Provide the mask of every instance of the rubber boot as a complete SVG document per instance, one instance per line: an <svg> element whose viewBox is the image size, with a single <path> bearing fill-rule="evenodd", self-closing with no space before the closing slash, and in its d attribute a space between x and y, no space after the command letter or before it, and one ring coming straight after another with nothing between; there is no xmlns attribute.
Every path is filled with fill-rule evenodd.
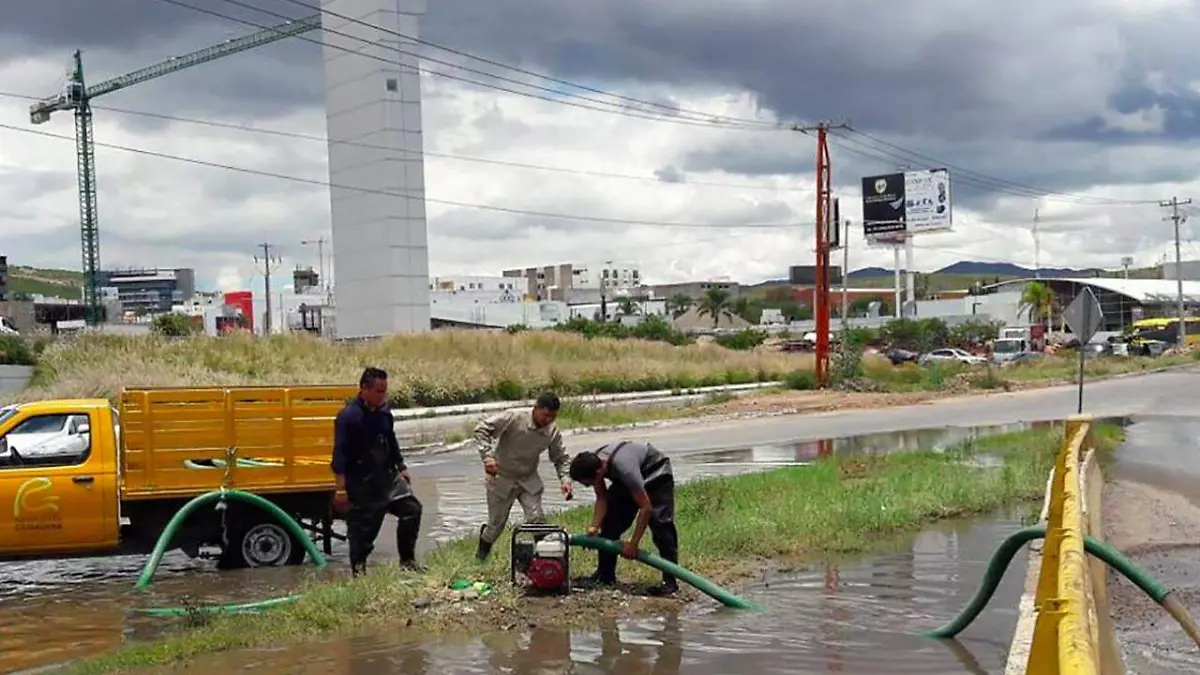
<svg viewBox="0 0 1200 675"><path fill-rule="evenodd" d="M647 588L645 593L652 597L667 597L675 595L678 591L678 584L676 580L672 578L663 581L661 584Z"/></svg>
<svg viewBox="0 0 1200 675"><path fill-rule="evenodd" d="M480 533L476 555L477 561L484 562L489 558L493 545L493 543L485 541L482 536L487 527L486 524L480 527Z"/></svg>
<svg viewBox="0 0 1200 675"><path fill-rule="evenodd" d="M365 574L366 572L366 561L351 565L352 577L356 578Z"/></svg>

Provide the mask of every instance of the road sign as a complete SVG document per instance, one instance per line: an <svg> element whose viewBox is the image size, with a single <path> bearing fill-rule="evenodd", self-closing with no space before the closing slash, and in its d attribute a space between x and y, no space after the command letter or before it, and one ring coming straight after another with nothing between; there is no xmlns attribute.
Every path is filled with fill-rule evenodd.
<svg viewBox="0 0 1200 675"><path fill-rule="evenodd" d="M1098 331L1103 321L1103 313L1100 305L1090 287L1084 286L1082 291L1078 293L1063 313L1063 317L1068 326L1079 342L1081 346L1086 345Z"/></svg>

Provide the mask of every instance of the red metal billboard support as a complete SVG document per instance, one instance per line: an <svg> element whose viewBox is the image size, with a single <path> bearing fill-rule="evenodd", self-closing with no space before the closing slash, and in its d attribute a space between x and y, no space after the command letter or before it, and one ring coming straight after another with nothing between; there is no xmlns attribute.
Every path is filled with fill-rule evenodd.
<svg viewBox="0 0 1200 675"><path fill-rule="evenodd" d="M832 199L831 190L831 170L827 136L828 126L823 124L817 127L816 184L816 247L815 251L816 285L814 292L814 313L816 321L816 338L814 374L817 385L822 388L829 385L830 319L830 305L829 240Z"/></svg>

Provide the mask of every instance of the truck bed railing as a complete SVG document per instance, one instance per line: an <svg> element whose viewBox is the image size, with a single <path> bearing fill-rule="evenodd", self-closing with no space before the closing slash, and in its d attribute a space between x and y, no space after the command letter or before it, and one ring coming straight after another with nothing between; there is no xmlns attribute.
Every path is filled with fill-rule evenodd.
<svg viewBox="0 0 1200 675"><path fill-rule="evenodd" d="M122 393L120 415L123 494L128 499L188 494L222 485L254 492L291 492L332 489L333 479L328 463L333 445L333 419L356 392L353 387L298 386L288 387L173 388L129 389ZM204 464L220 470L203 470Z"/></svg>

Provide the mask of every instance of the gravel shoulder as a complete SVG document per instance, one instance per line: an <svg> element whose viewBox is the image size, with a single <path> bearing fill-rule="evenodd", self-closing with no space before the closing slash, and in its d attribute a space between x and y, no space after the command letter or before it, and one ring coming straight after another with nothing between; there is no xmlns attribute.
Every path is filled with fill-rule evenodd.
<svg viewBox="0 0 1200 675"><path fill-rule="evenodd" d="M1200 616L1200 508L1182 495L1146 484L1117 480L1106 483L1103 504L1106 539L1169 587L1194 616ZM1200 671L1200 654L1173 619L1151 599L1117 573L1109 576L1109 590L1113 619L1129 673L1146 675Z"/></svg>

